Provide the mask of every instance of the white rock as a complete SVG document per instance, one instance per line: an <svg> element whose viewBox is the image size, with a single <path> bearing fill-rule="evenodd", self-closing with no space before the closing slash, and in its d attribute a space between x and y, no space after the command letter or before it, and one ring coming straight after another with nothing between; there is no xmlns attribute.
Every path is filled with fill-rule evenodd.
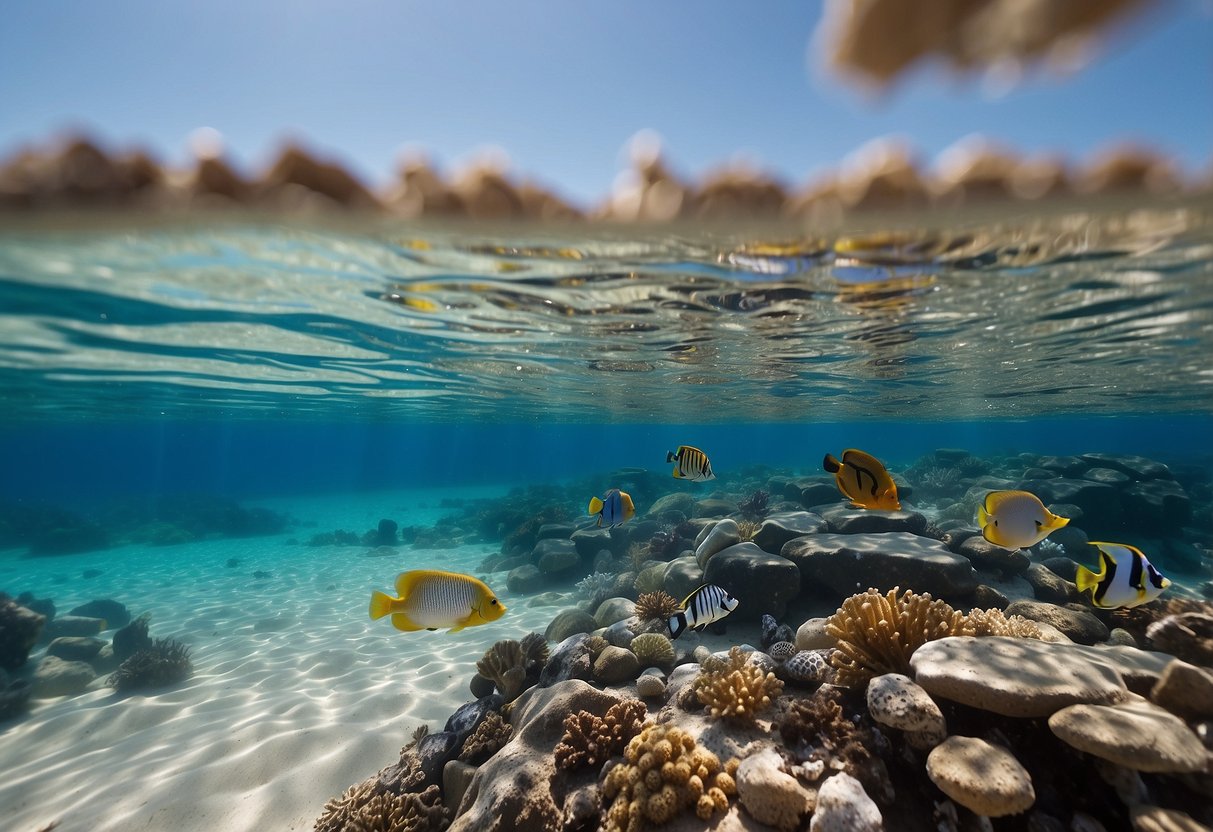
<svg viewBox="0 0 1213 832"><path fill-rule="evenodd" d="M797 630L795 640L796 647L801 650L833 649L836 645L836 640L825 631L826 617L807 619Z"/></svg>
<svg viewBox="0 0 1213 832"><path fill-rule="evenodd" d="M705 568L708 561L714 554L740 542L740 531L736 521L727 518L719 521L715 525L695 551L695 558L701 569Z"/></svg>
<svg viewBox="0 0 1213 832"><path fill-rule="evenodd" d="M884 829L882 816L875 802L867 795L859 781L845 773L838 773L826 780L818 792L817 806L810 825L810 832L879 832Z"/></svg>
<svg viewBox="0 0 1213 832"><path fill-rule="evenodd" d="M916 748L930 748L946 739L946 723L942 712L926 691L905 675L893 673L875 677L869 682L867 690L867 703L870 714L879 724L905 731Z"/></svg>
<svg viewBox="0 0 1213 832"><path fill-rule="evenodd" d="M813 794L794 778L782 771L783 759L774 748L768 748L743 760L738 769L736 779L738 798L745 809L756 821L789 832L798 828L803 816L813 809Z"/></svg>

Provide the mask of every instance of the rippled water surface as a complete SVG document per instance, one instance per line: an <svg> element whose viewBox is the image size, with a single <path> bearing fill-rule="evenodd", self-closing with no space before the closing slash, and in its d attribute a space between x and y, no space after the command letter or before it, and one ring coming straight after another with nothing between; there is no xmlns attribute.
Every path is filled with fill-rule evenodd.
<svg viewBox="0 0 1213 832"><path fill-rule="evenodd" d="M824 419L981 419L1050 414L1213 413L1213 226L1204 210L1187 207L973 223L939 229L853 232L590 229L418 229L405 226L217 221L46 228L0 226L0 387L10 418L114 417L145 413L357 418L711 422Z"/></svg>

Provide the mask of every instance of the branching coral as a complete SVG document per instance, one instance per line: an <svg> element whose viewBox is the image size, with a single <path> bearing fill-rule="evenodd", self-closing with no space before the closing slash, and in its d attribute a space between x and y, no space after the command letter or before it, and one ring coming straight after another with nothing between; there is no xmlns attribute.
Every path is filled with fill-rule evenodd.
<svg viewBox="0 0 1213 832"><path fill-rule="evenodd" d="M769 706L782 692L783 682L759 666L747 661L747 654L737 646L730 648L728 661L703 664L703 670L694 682L694 690L700 702L707 707L713 717L722 717L741 722L753 721L758 711Z"/></svg>
<svg viewBox="0 0 1213 832"><path fill-rule="evenodd" d="M606 759L623 751L628 742L639 733L647 712L645 704L639 700L627 699L610 706L602 718L583 710L569 715L564 720L565 732L555 751L556 762L559 767L569 770L590 766L601 765Z"/></svg>
<svg viewBox="0 0 1213 832"><path fill-rule="evenodd" d="M139 650L124 661L107 680L108 685L123 693L140 689L160 687L183 681L189 678L193 670L187 646L173 639L154 639L150 648Z"/></svg>
<svg viewBox="0 0 1213 832"><path fill-rule="evenodd" d="M744 518L751 521L760 520L765 517L768 511L769 493L763 490L756 490L747 498L739 502L739 508Z"/></svg>
<svg viewBox="0 0 1213 832"><path fill-rule="evenodd" d="M740 541L752 541L755 536L761 527L761 523L755 520L749 519L742 519L737 521L738 532Z"/></svg>
<svg viewBox="0 0 1213 832"><path fill-rule="evenodd" d="M973 609L965 617L967 624L972 627L976 636L1007 636L1021 638L1042 639L1042 633L1036 623L1020 615L1013 615L1008 618L1002 610L993 608L987 610Z"/></svg>
<svg viewBox="0 0 1213 832"><path fill-rule="evenodd" d="M350 788L339 798L332 799L325 805L323 813L314 826L314 832L438 832L448 825L448 813L443 805L439 786L432 785L420 793L395 794L384 788L375 776Z"/></svg>
<svg viewBox="0 0 1213 832"><path fill-rule="evenodd" d="M732 759L722 766L715 754L697 745L691 736L675 725L650 725L628 743L625 753L626 762L609 769L602 782L603 796L611 802L606 815L605 832L642 832L646 823L665 824L689 806L694 806L698 817L707 822L716 811L727 811L728 797L736 793L735 776L738 760Z"/></svg>
<svg viewBox="0 0 1213 832"><path fill-rule="evenodd" d="M899 598L896 586L885 595L874 589L849 597L826 623L826 632L837 641L837 648L830 656L831 664L837 669L837 683L848 687L861 685L874 676L892 672L909 674L909 658L917 648L928 641L949 636L974 635L974 628L962 614L943 601L933 600L929 594L920 595L908 590Z"/></svg>
<svg viewBox="0 0 1213 832"><path fill-rule="evenodd" d="M635 604L635 615L641 622L654 621L659 621L663 623L681 609L681 605L678 600L663 590L640 594Z"/></svg>
<svg viewBox="0 0 1213 832"><path fill-rule="evenodd" d="M513 701L523 690L526 680L526 657L518 641L507 639L496 642L477 663L477 669L480 675L492 681L507 703Z"/></svg>
<svg viewBox="0 0 1213 832"><path fill-rule="evenodd" d="M512 738L513 728L495 712L489 712L465 742L458 759L474 765L481 765L501 749Z"/></svg>

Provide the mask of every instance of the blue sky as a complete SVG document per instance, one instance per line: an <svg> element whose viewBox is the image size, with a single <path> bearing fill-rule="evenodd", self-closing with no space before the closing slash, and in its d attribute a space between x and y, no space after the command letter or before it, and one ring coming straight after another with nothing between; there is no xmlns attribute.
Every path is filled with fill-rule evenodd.
<svg viewBox="0 0 1213 832"><path fill-rule="evenodd" d="M222 0L168 3L158 0L19 2L7 4L0 32L0 155L73 127L87 128L115 148L143 144L168 163L187 161L187 136L200 125L219 129L235 162L248 172L266 163L284 136L298 136L378 185L390 179L403 145L420 145L443 167L453 167L487 144L506 149L514 166L583 203L606 194L623 161L620 148L640 128L657 130L677 170L691 176L742 153L791 183L803 182L873 137L903 135L928 158L969 133L980 132L1025 152L1058 151L1078 159L1118 138L1146 141L1176 156L1188 170L1205 169L1213 158L1213 12L1207 1L1177 0L1126 28L1084 72L1064 79L1034 76L1010 94L990 99L976 80L962 81L930 67L915 73L877 100L821 70L821 60L808 53L820 6L803 0L736 3L606 2L408 2L404 0Z"/></svg>

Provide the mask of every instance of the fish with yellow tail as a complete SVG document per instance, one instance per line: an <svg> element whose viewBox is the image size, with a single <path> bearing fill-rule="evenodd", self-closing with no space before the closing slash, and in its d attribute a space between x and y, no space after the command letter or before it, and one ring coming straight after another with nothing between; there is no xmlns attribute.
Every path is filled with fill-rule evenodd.
<svg viewBox="0 0 1213 832"><path fill-rule="evenodd" d="M856 449L849 449L843 452L841 461L827 453L824 458L823 466L826 471L833 474L839 490L858 508L895 511L901 508L895 483L883 465L871 455Z"/></svg>
<svg viewBox="0 0 1213 832"><path fill-rule="evenodd" d="M983 536L987 541L1007 549L1027 548L1038 543L1054 531L1068 525L1069 519L1051 513L1035 495L1025 491L1003 490L989 492L978 509L977 521Z"/></svg>
<svg viewBox="0 0 1213 832"><path fill-rule="evenodd" d="M602 498L592 497L588 507L587 514L598 516L597 527L604 527L613 528L621 525L633 517L635 513L635 509L632 499L629 494L618 489L610 489Z"/></svg>
<svg viewBox="0 0 1213 832"><path fill-rule="evenodd" d="M467 627L480 625L499 619L507 610L487 585L472 576L437 570L414 570L398 574L395 585L398 598L379 591L373 591L370 606L370 617L376 620L390 614L393 626L400 631L436 630L449 627L448 632L455 633Z"/></svg>
<svg viewBox="0 0 1213 832"><path fill-rule="evenodd" d="M709 459L703 451L693 446L680 445L676 451L667 452L666 463L675 463L672 472L674 478L684 479L693 482L703 482L716 479Z"/></svg>
<svg viewBox="0 0 1213 832"><path fill-rule="evenodd" d="M1127 544L1103 542L1090 542L1099 549L1101 571L1097 574L1081 564L1078 568L1075 581L1080 592L1092 589L1092 602L1094 606L1106 609L1138 606L1156 598L1171 584L1170 580L1159 573L1140 550Z"/></svg>
<svg viewBox="0 0 1213 832"><path fill-rule="evenodd" d="M704 584L694 591L682 603L682 609L669 618L668 625L671 640L676 639L687 629L702 630L709 624L725 617L735 610L739 602L724 589L718 586Z"/></svg>

